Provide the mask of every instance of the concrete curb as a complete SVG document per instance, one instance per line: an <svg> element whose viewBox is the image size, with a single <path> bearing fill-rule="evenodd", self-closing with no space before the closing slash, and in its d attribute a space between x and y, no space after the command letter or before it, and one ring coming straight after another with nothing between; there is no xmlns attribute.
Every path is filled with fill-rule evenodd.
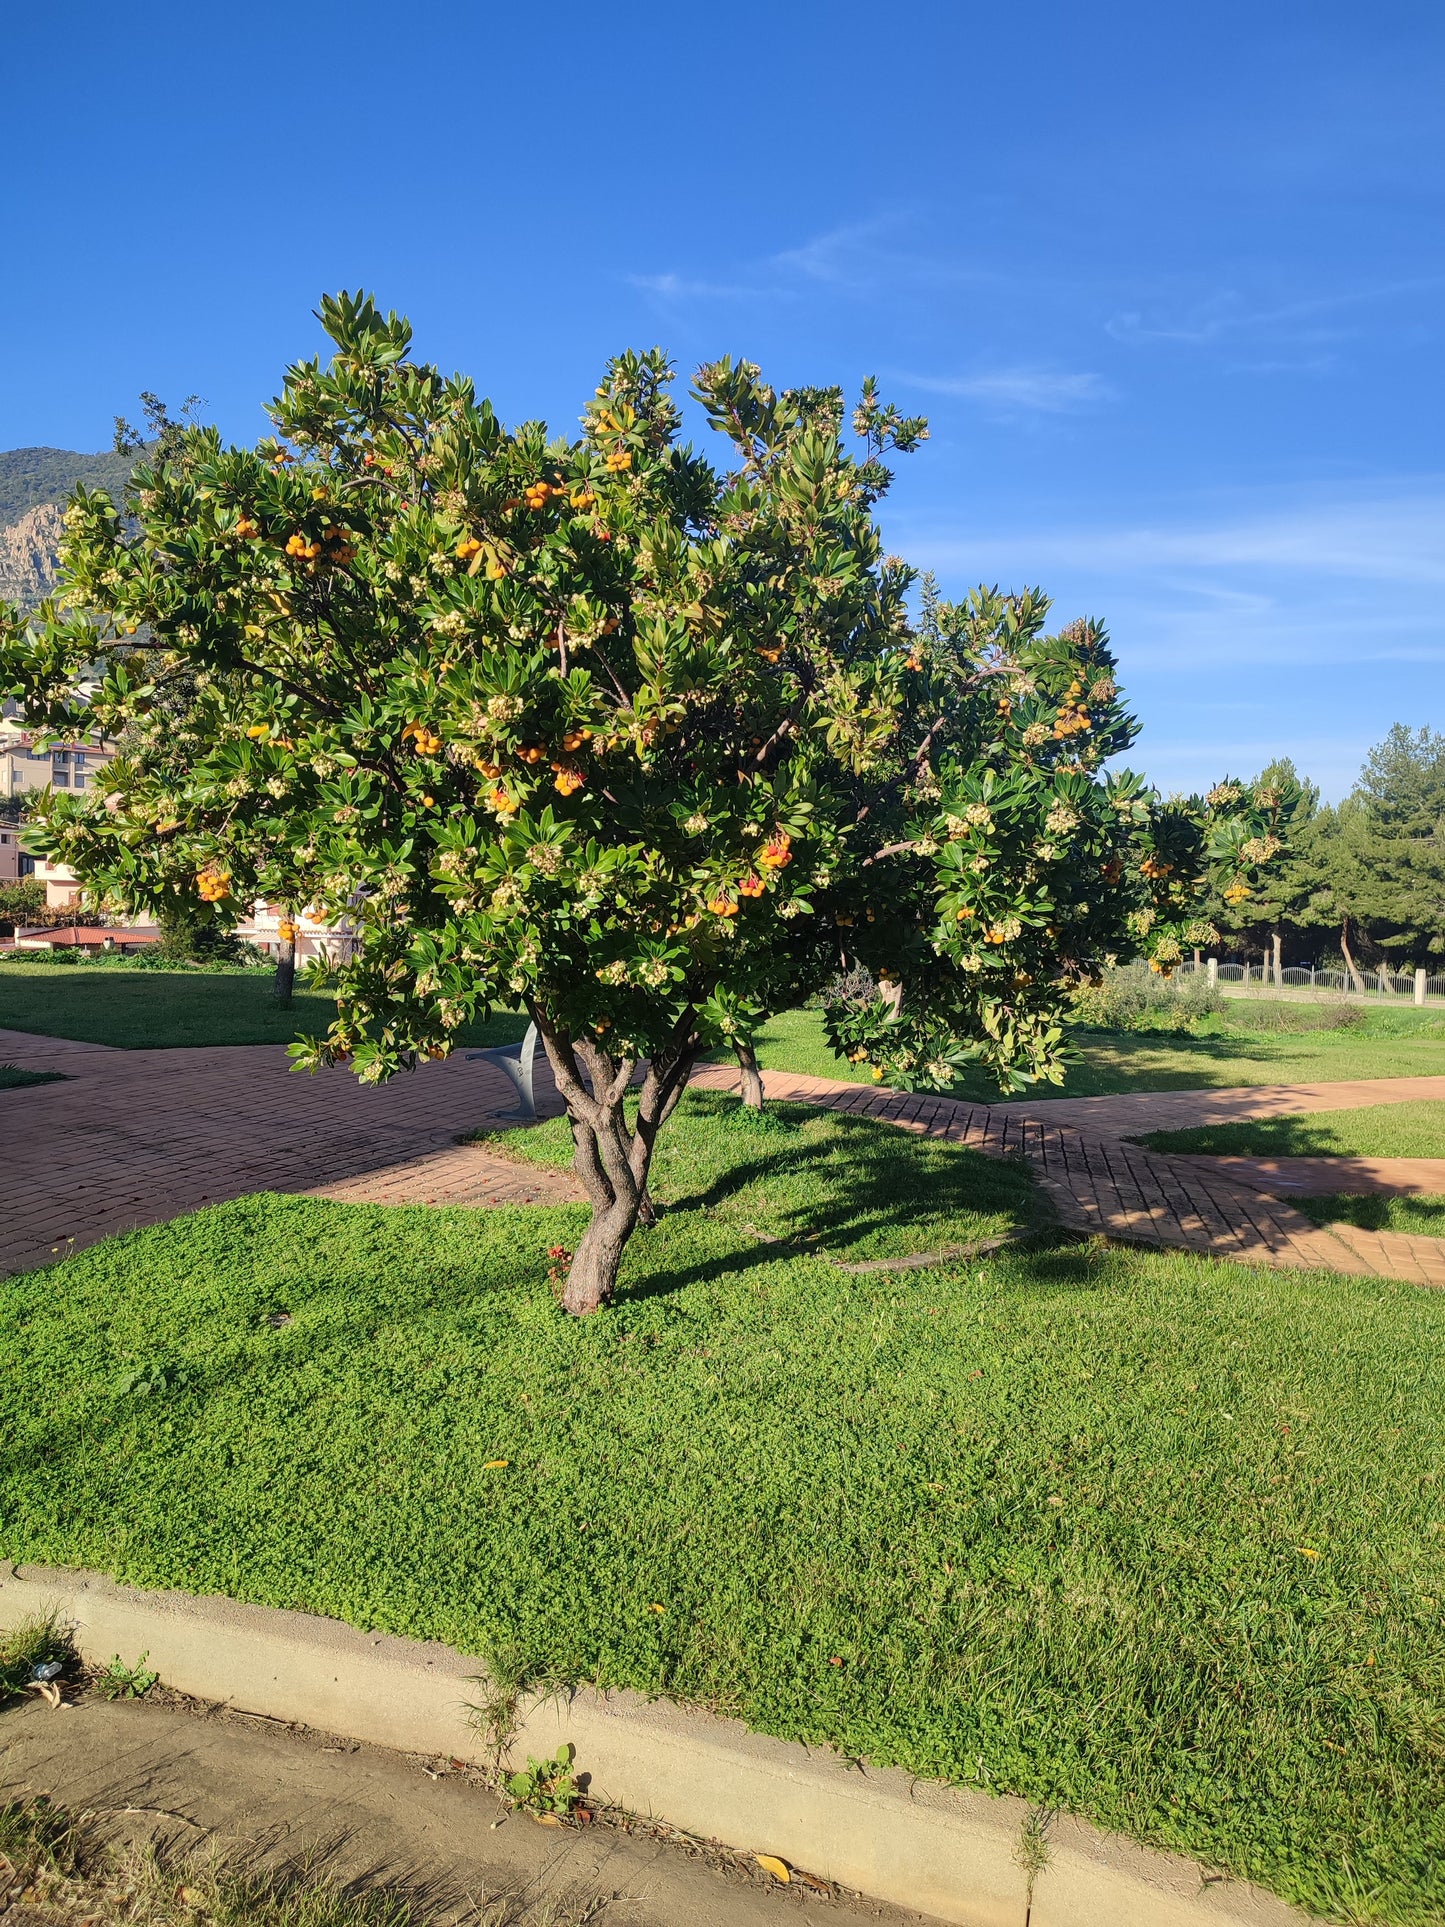
<svg viewBox="0 0 1445 1927"><path fill-rule="evenodd" d="M1259 1889L1212 1875L1190 1860L1156 1852L1063 1817L1048 1827L1048 1861L1030 1886L1018 1856L1027 1803L915 1781L901 1771L853 1767L835 1755L754 1734L739 1723L622 1693L580 1691L524 1703L508 1754L519 1765L570 1740L597 1799L746 1851L768 1852L847 1887L963 1927L1229 1927L1301 1927L1307 1917ZM468 1710L489 1696L480 1663L446 1646L363 1632L337 1621L209 1597L131 1589L96 1574L47 1567L0 1565L0 1627L51 1612L70 1624L86 1661L136 1660L143 1650L165 1684L193 1696L390 1748L487 1763L491 1745Z"/></svg>

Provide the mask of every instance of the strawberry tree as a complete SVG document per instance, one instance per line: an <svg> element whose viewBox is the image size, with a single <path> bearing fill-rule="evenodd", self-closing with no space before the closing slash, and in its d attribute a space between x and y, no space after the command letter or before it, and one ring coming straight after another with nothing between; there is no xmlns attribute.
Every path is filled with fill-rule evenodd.
<svg viewBox="0 0 1445 1927"><path fill-rule="evenodd" d="M356 934L330 1031L292 1046L299 1067L347 1064L369 1082L448 1054L469 1019L521 1004L535 1021L573 1127L576 1169L594 1209L566 1278L564 1303L578 1313L606 1303L646 1199L652 1147L700 1052L731 1044L747 1062L758 1023L858 964L881 986L872 1004L830 1015L834 1043L883 1081L942 1088L965 1062L983 1063L1006 1089L1061 1074L1068 989L1115 954L1177 960L1202 884L1246 863L1207 804L1162 805L1135 777L1103 767L1133 739L1103 629L1087 621L1049 632L1045 599L983 590L950 604L882 546L873 510L891 480L886 458L916 448L927 430L882 402L870 381L848 419L837 389L772 390L749 363L704 366L692 392L724 455L715 465L687 443L662 352L616 357L571 435L502 424L468 379L413 362L407 322L345 294L321 305L333 357L293 366L271 411L276 435L241 449L198 427L135 474L125 504L79 490L67 512L64 600L4 625L0 677L37 723L70 727L79 666L106 662L87 720L126 742L105 796L48 799L37 835L97 893L134 909L182 894L220 918L260 895L347 922ZM174 755L175 688L184 685L185 756ZM1225 814L1248 818L1243 790Z"/></svg>

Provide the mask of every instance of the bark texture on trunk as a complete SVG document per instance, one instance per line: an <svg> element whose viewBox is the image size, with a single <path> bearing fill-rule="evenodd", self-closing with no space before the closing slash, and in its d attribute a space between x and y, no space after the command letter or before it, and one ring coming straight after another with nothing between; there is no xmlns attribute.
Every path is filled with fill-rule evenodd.
<svg viewBox="0 0 1445 1927"><path fill-rule="evenodd" d="M1365 995L1365 985L1355 962L1350 946L1350 934L1351 918L1345 917L1342 922L1341 931L1341 948L1344 961L1350 978L1358 994Z"/></svg>
<svg viewBox="0 0 1445 1927"><path fill-rule="evenodd" d="M760 1111L764 1108L764 1094L761 1073L752 1044L737 1042L734 1047L740 1070L740 1094L742 1103L745 1107Z"/></svg>
<svg viewBox="0 0 1445 1927"><path fill-rule="evenodd" d="M1276 988L1283 988L1282 969L1282 941L1280 932L1277 930L1272 933L1272 969L1273 981Z"/></svg>
<svg viewBox="0 0 1445 1927"><path fill-rule="evenodd" d="M290 1009L294 989L296 962L296 927L289 911L283 915L279 930L279 948L272 994L281 1009Z"/></svg>
<svg viewBox="0 0 1445 1927"><path fill-rule="evenodd" d="M612 1057L593 1039L573 1039L557 1027L543 1008L530 1008L568 1111L574 1142L574 1168L592 1206L592 1217L572 1260L562 1298L565 1310L578 1316L593 1313L612 1301L625 1248L638 1224L655 1223L657 1213L648 1193L648 1176L657 1133L678 1102L700 1047L691 1008L681 1017L667 1046L646 1063L634 1123L629 1126L624 1105L640 1060L628 1056Z"/></svg>

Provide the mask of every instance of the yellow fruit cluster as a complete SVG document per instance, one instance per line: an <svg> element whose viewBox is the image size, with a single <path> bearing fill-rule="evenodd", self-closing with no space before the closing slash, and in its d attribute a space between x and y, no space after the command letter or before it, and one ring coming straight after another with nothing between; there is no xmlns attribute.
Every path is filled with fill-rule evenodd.
<svg viewBox="0 0 1445 1927"><path fill-rule="evenodd" d="M606 457L605 465L609 472L616 473L624 472L632 468L633 456L625 450L615 450Z"/></svg>
<svg viewBox="0 0 1445 1927"><path fill-rule="evenodd" d="M402 730L402 741L413 740L418 752L423 755L432 756L440 754L444 746L442 737L427 724L419 722L411 722Z"/></svg>
<svg viewBox="0 0 1445 1927"><path fill-rule="evenodd" d="M568 796L584 786L585 780L581 772L575 766L554 762L551 766L555 773L554 786L558 792L564 796Z"/></svg>
<svg viewBox="0 0 1445 1927"><path fill-rule="evenodd" d="M197 873L196 881L198 893L204 902L215 903L225 900L231 893L231 872L213 865Z"/></svg>
<svg viewBox="0 0 1445 1927"><path fill-rule="evenodd" d="M787 831L777 831L761 849L758 854L758 862L764 867L778 869L787 866L792 860L790 847L791 839Z"/></svg>

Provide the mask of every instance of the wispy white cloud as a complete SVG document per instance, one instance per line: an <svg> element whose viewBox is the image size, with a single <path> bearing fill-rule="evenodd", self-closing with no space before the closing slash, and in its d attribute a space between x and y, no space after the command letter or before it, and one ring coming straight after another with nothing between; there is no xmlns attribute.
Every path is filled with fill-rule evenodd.
<svg viewBox="0 0 1445 1927"><path fill-rule="evenodd" d="M1060 371L1052 368L1018 365L979 371L967 376L947 377L894 373L892 380L925 392L971 400L1002 410L1060 414L1116 399L1116 391L1096 373Z"/></svg>
<svg viewBox="0 0 1445 1927"><path fill-rule="evenodd" d="M1352 312L1369 305L1440 288L1445 276L1433 275L1353 288L1275 304L1252 301L1236 289L1221 289L1202 299L1180 306L1131 307L1118 310L1105 321L1106 332L1121 342L1138 344L1157 342L1196 346L1212 344L1231 336L1251 333L1306 344L1336 341L1353 332Z"/></svg>
<svg viewBox="0 0 1445 1927"><path fill-rule="evenodd" d="M694 279L670 272L652 275L632 274L626 277L631 285L665 302L678 303L696 300L729 300L752 299L777 290L764 289L754 284Z"/></svg>
<svg viewBox="0 0 1445 1927"><path fill-rule="evenodd" d="M958 568L970 557L997 557L990 567L1026 564L1032 571L1067 570L1134 580L1186 573L1202 575L1202 589L1239 591L1239 584L1221 580L1231 571L1285 572L1405 587L1445 587L1445 480L1434 480L1410 492L1366 495L1353 500L1313 501L1229 518L1152 524L1047 526L1027 531L1009 530L923 534L915 547L934 568Z"/></svg>
<svg viewBox="0 0 1445 1927"><path fill-rule="evenodd" d="M630 284L663 300L726 298L787 298L827 290L863 298L885 291L1001 284L1007 277L993 270L978 267L932 247L915 244L915 218L906 212L890 212L862 221L839 224L790 247L744 262L715 280L674 271L629 274Z"/></svg>

